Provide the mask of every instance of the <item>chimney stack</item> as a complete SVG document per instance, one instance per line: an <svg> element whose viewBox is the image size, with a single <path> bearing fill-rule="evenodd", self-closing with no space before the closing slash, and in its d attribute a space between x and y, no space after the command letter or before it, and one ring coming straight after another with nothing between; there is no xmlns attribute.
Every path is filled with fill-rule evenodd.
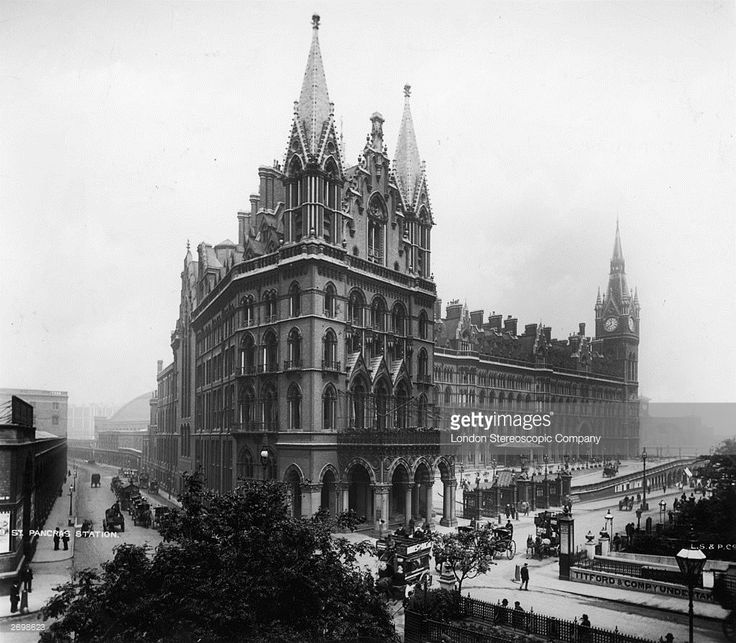
<svg viewBox="0 0 736 643"><path fill-rule="evenodd" d="M510 314L504 322L504 330L512 335L516 336L517 332L517 328L518 320L517 318L512 318Z"/></svg>

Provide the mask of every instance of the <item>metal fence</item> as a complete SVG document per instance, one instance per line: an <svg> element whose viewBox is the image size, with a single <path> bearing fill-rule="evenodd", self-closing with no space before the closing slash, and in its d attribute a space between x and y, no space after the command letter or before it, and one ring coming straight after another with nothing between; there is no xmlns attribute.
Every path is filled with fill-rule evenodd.
<svg viewBox="0 0 736 643"><path fill-rule="evenodd" d="M653 643L650 639L619 633L618 628L610 630L584 625L576 619L566 620L537 613L532 610L526 611L508 608L463 596L460 601L460 620L454 623L445 623L426 618L416 612L407 611L405 615L405 643L424 643L425 641L449 643L466 643L494 642L504 643L512 640L521 632L543 638L548 641L571 643Z"/></svg>

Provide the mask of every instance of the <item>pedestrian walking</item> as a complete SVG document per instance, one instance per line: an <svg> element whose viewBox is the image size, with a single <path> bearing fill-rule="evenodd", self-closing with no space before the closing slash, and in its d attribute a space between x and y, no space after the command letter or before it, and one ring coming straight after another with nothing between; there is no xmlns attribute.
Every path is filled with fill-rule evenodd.
<svg viewBox="0 0 736 643"><path fill-rule="evenodd" d="M20 592L19 587L17 583L13 583L11 587L10 594L11 613L14 613L18 611L18 605L20 598Z"/></svg>
<svg viewBox="0 0 736 643"><path fill-rule="evenodd" d="M54 549L55 551L59 550L59 543L61 539L61 536L59 528L57 527L54 533L53 537L54 545Z"/></svg>
<svg viewBox="0 0 736 643"><path fill-rule="evenodd" d="M666 484L663 484L663 495L666 494L666 488L667 490Z"/></svg>
<svg viewBox="0 0 736 643"><path fill-rule="evenodd" d="M528 558L534 555L534 541L531 535L531 534L527 537L526 550L527 558Z"/></svg>
<svg viewBox="0 0 736 643"><path fill-rule="evenodd" d="M520 590L528 590L529 576L529 572L528 563L524 563L524 564L520 571L521 577L521 581Z"/></svg>
<svg viewBox="0 0 736 643"><path fill-rule="evenodd" d="M70 539L70 535L68 530L65 530L63 534L62 538L64 549L66 552L68 549L68 544Z"/></svg>
<svg viewBox="0 0 736 643"><path fill-rule="evenodd" d="M28 603L28 591L24 588L21 593L20 604L20 611L19 609L21 615L29 612Z"/></svg>
<svg viewBox="0 0 736 643"><path fill-rule="evenodd" d="M510 517L510 510L511 512L510 505L508 504L506 504L505 509L505 515L508 521Z"/></svg>
<svg viewBox="0 0 736 643"><path fill-rule="evenodd" d="M26 565L23 570L21 576L23 583L24 588L30 593L32 592L32 588L33 572L30 566Z"/></svg>

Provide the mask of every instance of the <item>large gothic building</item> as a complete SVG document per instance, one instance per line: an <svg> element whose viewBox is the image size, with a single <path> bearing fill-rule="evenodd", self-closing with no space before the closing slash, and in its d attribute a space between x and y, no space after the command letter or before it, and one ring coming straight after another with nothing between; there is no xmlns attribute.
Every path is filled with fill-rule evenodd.
<svg viewBox="0 0 736 643"><path fill-rule="evenodd" d="M179 490L181 471L202 470L208 486L221 492L233 489L239 479L276 479L287 483L293 514L308 516L322 506L334 511L353 509L373 524L380 520L395 524L431 515L433 488L443 487L442 525L455 525L456 457L475 457L454 452L441 431L449 414L476 405L489 409L518 409L558 402L577 404L635 399L639 306L626 284L618 232L608 291L596 306L597 332L593 341L582 332L563 343L551 339L548 329L534 325L518 336L515 321L466 312L461 305L450 305L446 320L437 319L438 300L431 270L431 234L434 223L424 166L419 154L410 107L410 87L404 87L404 110L392 162L384 139L382 114L372 113L366 143L355 165L347 165L328 93L318 40L319 18L314 15L311 48L283 162L259 168L259 192L250 196L250 211L238 213L237 239L187 250L182 271L179 317L171 337L174 362L160 369L144 465L171 490ZM604 446L608 454L632 455L639 446L636 419L620 417L606 425L612 440Z"/></svg>
<svg viewBox="0 0 736 643"><path fill-rule="evenodd" d="M546 444L508 443L456 452L458 463L467 466L484 466L492 462L517 465L525 461L541 463L545 456L552 462L616 459L637 457L639 446L638 356L640 307L637 294L628 288L619 229L617 225L607 290L603 297L598 293L595 305L595 337L586 336L586 323L580 323L577 331L563 340L553 338L551 328L540 323L529 324L519 333L518 319L493 313L485 320L483 310L469 311L466 306L454 300L447 306L445 318L440 320L441 301L437 300L433 381L442 417L472 413L554 414L550 425L535 431L551 438ZM600 441L585 441L585 436L599 437ZM524 435L524 429L509 432Z"/></svg>
<svg viewBox="0 0 736 643"><path fill-rule="evenodd" d="M370 116L371 129L357 165L346 165L326 84L318 38L319 18L315 15L306 72L294 113L284 163L259 168L260 192L251 196L250 212L238 213L238 241L199 245L195 257L188 249L183 266L179 318L171 339L174 362L158 373L157 417L149 445L149 465L163 481L179 471L201 469L210 488L230 490L239 478L275 478L288 483L294 514L310 515L321 506L340 511L350 508L372 520L408 521L411 516L427 516L434 481L443 481L447 500L442 524L454 524L454 476L452 457L441 454L432 383L436 287L431 276L430 240L433 218L423 163L420 158L410 110L410 87L404 87L404 111L392 164L383 135L383 117L377 112Z"/></svg>

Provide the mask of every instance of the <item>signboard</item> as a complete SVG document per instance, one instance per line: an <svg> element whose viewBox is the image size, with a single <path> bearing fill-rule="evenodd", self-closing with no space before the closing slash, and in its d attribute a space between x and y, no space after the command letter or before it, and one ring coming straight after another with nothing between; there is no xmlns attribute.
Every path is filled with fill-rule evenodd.
<svg viewBox="0 0 736 643"><path fill-rule="evenodd" d="M575 567L570 567L570 580L573 581L614 588L647 593L662 596L668 596L680 598L688 598L688 588L684 586L647 579L617 575ZM695 587L693 595L694 600L706 602L714 602L711 591Z"/></svg>
<svg viewBox="0 0 736 643"><path fill-rule="evenodd" d="M0 512L0 554L5 554L11 552L11 532L12 528L11 521L11 512Z"/></svg>

